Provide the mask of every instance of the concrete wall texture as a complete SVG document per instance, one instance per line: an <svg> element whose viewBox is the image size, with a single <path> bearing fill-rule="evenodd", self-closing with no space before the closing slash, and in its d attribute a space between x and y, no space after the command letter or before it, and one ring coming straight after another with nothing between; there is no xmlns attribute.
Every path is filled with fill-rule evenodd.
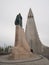
<svg viewBox="0 0 49 65"><path fill-rule="evenodd" d="M33 49L33 52L39 54L40 54L48 58L49 58L49 47L47 47L42 44L38 35L37 29L36 28L36 24L35 23L33 14L31 8L30 9L28 15L26 27L25 34L26 34L26 38L29 44L31 49Z"/></svg>

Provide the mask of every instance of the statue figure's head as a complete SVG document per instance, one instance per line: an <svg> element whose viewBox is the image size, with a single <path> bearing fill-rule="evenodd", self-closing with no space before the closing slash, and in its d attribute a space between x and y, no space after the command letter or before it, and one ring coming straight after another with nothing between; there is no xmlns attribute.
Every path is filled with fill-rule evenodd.
<svg viewBox="0 0 49 65"><path fill-rule="evenodd" d="M20 25L22 28L22 17L20 13L16 16L15 25Z"/></svg>

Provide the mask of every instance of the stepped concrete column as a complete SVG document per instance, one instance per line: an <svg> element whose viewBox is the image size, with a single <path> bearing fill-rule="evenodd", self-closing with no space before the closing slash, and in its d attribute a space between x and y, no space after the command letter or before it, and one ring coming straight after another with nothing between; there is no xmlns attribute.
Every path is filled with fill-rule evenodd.
<svg viewBox="0 0 49 65"><path fill-rule="evenodd" d="M25 29L26 38L29 44L31 49L33 49L33 52L37 53L41 53L41 42L39 38L38 33L37 31L35 22L33 14L31 9L30 7L27 19L26 30Z"/></svg>

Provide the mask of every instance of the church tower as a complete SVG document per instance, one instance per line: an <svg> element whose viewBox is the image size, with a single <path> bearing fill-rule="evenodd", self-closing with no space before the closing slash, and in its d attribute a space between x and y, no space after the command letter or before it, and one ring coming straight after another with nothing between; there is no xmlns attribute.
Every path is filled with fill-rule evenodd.
<svg viewBox="0 0 49 65"><path fill-rule="evenodd" d="M41 51L41 47L42 45L40 41L36 27L36 24L35 23L33 14L31 9L30 7L27 19L26 30L25 29L26 38L29 44L31 49L32 49L34 53L40 53Z"/></svg>

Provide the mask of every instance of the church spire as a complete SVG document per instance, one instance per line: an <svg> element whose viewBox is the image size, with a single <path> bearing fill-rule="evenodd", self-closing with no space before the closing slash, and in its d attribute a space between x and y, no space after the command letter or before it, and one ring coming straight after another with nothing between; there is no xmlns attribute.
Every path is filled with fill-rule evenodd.
<svg viewBox="0 0 49 65"><path fill-rule="evenodd" d="M28 42L31 49L33 49L34 53L40 53L41 51L41 42L39 38L38 33L37 31L35 22L33 14L31 8L29 10L27 21L25 35L26 33L26 38Z"/></svg>
<svg viewBox="0 0 49 65"><path fill-rule="evenodd" d="M33 14L31 8L29 9L28 18L33 18Z"/></svg>

